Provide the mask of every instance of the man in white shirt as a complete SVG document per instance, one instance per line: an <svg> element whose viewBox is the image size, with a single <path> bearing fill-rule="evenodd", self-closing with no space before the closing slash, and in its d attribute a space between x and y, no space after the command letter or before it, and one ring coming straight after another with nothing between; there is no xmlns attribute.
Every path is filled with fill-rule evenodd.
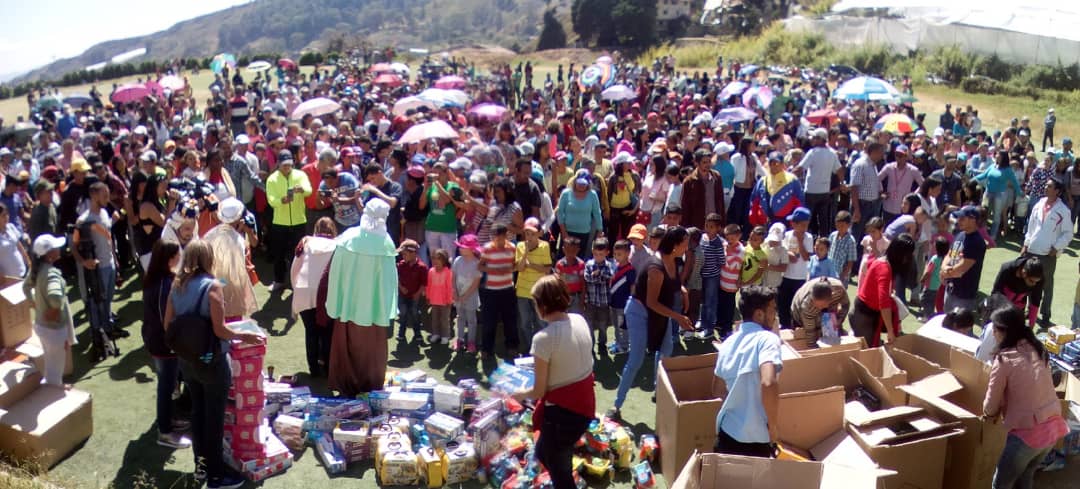
<svg viewBox="0 0 1080 489"><path fill-rule="evenodd" d="M1043 267L1043 295L1040 311L1040 322L1050 325L1051 307L1053 296L1054 276L1058 254L1070 244L1072 237L1071 211L1060 198L1065 190L1064 183L1056 178L1051 178L1046 187L1046 196L1040 200L1031 208L1027 230L1020 255L1030 255L1038 257Z"/></svg>
<svg viewBox="0 0 1080 489"><path fill-rule="evenodd" d="M828 132L821 127L813 131L811 138L813 146L798 164L795 170L796 174L805 174L805 192L807 203L813 217L810 224L810 232L816 235L825 236L832 232L832 219L834 214L833 205L835 198L831 193L831 176L836 175L838 179L843 179L842 166L835 151L827 146Z"/></svg>

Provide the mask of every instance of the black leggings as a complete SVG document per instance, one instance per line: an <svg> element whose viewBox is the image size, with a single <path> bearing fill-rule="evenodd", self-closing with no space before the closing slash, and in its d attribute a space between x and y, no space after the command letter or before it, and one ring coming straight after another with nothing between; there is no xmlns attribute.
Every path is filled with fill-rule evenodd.
<svg viewBox="0 0 1080 489"><path fill-rule="evenodd" d="M539 438L536 444L536 454L537 458L549 472L554 489L577 489L574 481L572 459L575 445L587 429L592 419L555 405L547 405L544 409L544 415Z"/></svg>
<svg viewBox="0 0 1080 489"><path fill-rule="evenodd" d="M714 448L714 452L723 454L767 458L774 458L775 452L773 446L769 443L745 443L737 441L720 429L717 434L717 439Z"/></svg>

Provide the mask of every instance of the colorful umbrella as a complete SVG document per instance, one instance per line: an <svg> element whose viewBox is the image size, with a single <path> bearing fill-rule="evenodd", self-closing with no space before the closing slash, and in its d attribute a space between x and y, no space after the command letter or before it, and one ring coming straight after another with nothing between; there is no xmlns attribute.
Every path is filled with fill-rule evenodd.
<svg viewBox="0 0 1080 489"><path fill-rule="evenodd" d="M394 72L392 65L388 63L376 63L370 67L368 71L371 73L385 73Z"/></svg>
<svg viewBox="0 0 1080 489"><path fill-rule="evenodd" d="M449 76L445 76L437 80L434 85L436 88L445 89L464 89L466 85L466 80L459 76L451 75Z"/></svg>
<svg viewBox="0 0 1080 489"><path fill-rule="evenodd" d="M721 91L719 95L719 100L726 100L733 96L739 95L746 91L749 87L749 84L741 81L733 81L726 85Z"/></svg>
<svg viewBox="0 0 1080 489"><path fill-rule="evenodd" d="M611 57L607 55L603 55L603 56L598 57L596 61L594 62L597 64L605 64L609 65L613 64L613 61Z"/></svg>
<svg viewBox="0 0 1080 489"><path fill-rule="evenodd" d="M893 134L908 133L914 132L918 127L913 120L906 115L899 113L891 113L885 115L878 119L873 128L878 131L887 131Z"/></svg>
<svg viewBox="0 0 1080 489"><path fill-rule="evenodd" d="M317 117L333 113L340 109L340 104L328 98L320 97L305 101L297 106L293 111L291 115L291 119L296 120L300 120L306 115L310 115Z"/></svg>
<svg viewBox="0 0 1080 489"><path fill-rule="evenodd" d="M771 104L774 98L772 91L768 86L762 85L755 85L743 92L742 97L743 105L747 107L752 107L754 103L761 108L768 108Z"/></svg>
<svg viewBox="0 0 1080 489"><path fill-rule="evenodd" d="M182 90L187 85L184 79L175 75L169 75L161 78L156 82L162 87L174 91Z"/></svg>
<svg viewBox="0 0 1080 489"><path fill-rule="evenodd" d="M438 109L437 105L429 101L416 96L409 96L398 100L394 105L392 109L392 114L396 116L405 114L408 110L412 109L414 110L423 107L427 107L431 109Z"/></svg>
<svg viewBox="0 0 1080 489"><path fill-rule="evenodd" d="M738 76L741 77L750 75L756 72L760 69L757 65L750 64L742 67L738 72Z"/></svg>
<svg viewBox="0 0 1080 489"><path fill-rule="evenodd" d="M459 136L457 131L446 122L442 120L437 120L420 124L410 127L399 139L397 143L402 144L406 144L418 142L430 139L455 139Z"/></svg>
<svg viewBox="0 0 1080 489"><path fill-rule="evenodd" d="M447 90L436 88L429 88L420 93L418 97L434 104L438 107L463 107L468 101L468 96L463 91L457 90Z"/></svg>
<svg viewBox="0 0 1080 489"><path fill-rule="evenodd" d="M74 94L63 97L63 103L71 106L74 108L80 108L84 105L88 104L92 105L94 102L90 96L86 94Z"/></svg>
<svg viewBox="0 0 1080 489"><path fill-rule="evenodd" d="M277 66L283 69L288 70L294 70L298 68L297 63L289 58L282 58L277 61Z"/></svg>
<svg viewBox="0 0 1080 489"><path fill-rule="evenodd" d="M886 81L878 78L872 77L863 76L852 79L842 84L834 93L834 98L846 100L899 101L903 96L893 85Z"/></svg>
<svg viewBox="0 0 1080 489"><path fill-rule="evenodd" d="M110 98L115 103L121 104L126 103L139 101L151 95L151 90L143 84L127 84L119 87L113 92Z"/></svg>
<svg viewBox="0 0 1080 489"><path fill-rule="evenodd" d="M821 109L811 112L806 115L806 119L810 122L816 125L822 125L827 119L830 124L838 121L838 114L835 110L829 109Z"/></svg>
<svg viewBox="0 0 1080 489"><path fill-rule="evenodd" d="M210 67L214 73L220 73L226 66L233 70L236 66L236 59L234 55L227 53L222 53L217 55L211 60Z"/></svg>
<svg viewBox="0 0 1080 489"><path fill-rule="evenodd" d="M605 100L619 101L635 99L637 96L636 92L631 88L625 85L614 85L604 90L601 94L601 98Z"/></svg>
<svg viewBox="0 0 1080 489"><path fill-rule="evenodd" d="M752 110L744 107L735 106L726 108L719 111L713 120L714 123L725 122L730 123L734 123L753 120L758 117L758 114Z"/></svg>
<svg viewBox="0 0 1080 489"><path fill-rule="evenodd" d="M247 66L247 70L254 72L261 72L269 70L273 66L268 62L263 60L259 60L251 63Z"/></svg>
<svg viewBox="0 0 1080 489"><path fill-rule="evenodd" d="M395 74L391 73L383 73L378 76L374 79L374 83L380 85L384 85L392 87L397 87L405 84L401 77Z"/></svg>
<svg viewBox="0 0 1080 489"><path fill-rule="evenodd" d="M469 112L483 119L497 121L502 119L508 110L507 107L490 103L485 103L472 107Z"/></svg>

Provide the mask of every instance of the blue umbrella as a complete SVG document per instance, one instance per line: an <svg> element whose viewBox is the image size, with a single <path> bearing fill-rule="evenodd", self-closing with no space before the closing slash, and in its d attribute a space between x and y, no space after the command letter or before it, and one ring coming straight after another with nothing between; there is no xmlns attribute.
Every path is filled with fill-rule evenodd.
<svg viewBox="0 0 1080 489"><path fill-rule="evenodd" d="M88 104L93 105L94 101L89 95L85 94L74 94L66 96L63 100L63 103L71 106L74 108L81 108L83 105Z"/></svg>
<svg viewBox="0 0 1080 489"><path fill-rule="evenodd" d="M838 99L847 100L899 101L903 96L893 85L886 81L878 78L862 76L854 78L844 83L834 91L833 97Z"/></svg>
<svg viewBox="0 0 1080 489"><path fill-rule="evenodd" d="M733 81L724 87L719 94L719 100L726 100L732 96L737 95L741 95L750 85L745 82L739 81Z"/></svg>
<svg viewBox="0 0 1080 489"><path fill-rule="evenodd" d="M752 65L747 65L741 68L738 72L738 76L742 77L743 76L747 76L752 74L758 71L759 67L756 65L750 64Z"/></svg>

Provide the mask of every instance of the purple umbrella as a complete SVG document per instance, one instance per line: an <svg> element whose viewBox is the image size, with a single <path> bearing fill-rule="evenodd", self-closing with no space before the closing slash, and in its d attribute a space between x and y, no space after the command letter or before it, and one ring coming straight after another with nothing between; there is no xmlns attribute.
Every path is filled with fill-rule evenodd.
<svg viewBox="0 0 1080 489"><path fill-rule="evenodd" d="M768 108L771 104L774 98L772 91L768 86L762 85L757 85L750 88L742 94L743 105L747 107L752 107L752 103L756 103L759 108Z"/></svg>
<svg viewBox="0 0 1080 489"><path fill-rule="evenodd" d="M757 113L745 107L736 106L734 107L730 107L720 110L714 118L714 123L721 122L734 123L753 120L758 117Z"/></svg>
<svg viewBox="0 0 1080 489"><path fill-rule="evenodd" d="M746 83L741 81L733 81L724 87L719 94L719 100L726 100L732 96L742 94L750 86Z"/></svg>
<svg viewBox="0 0 1080 489"><path fill-rule="evenodd" d="M501 120L508 109L505 107L500 105L489 103L485 103L472 107L468 112L474 114L478 117L489 120Z"/></svg>

